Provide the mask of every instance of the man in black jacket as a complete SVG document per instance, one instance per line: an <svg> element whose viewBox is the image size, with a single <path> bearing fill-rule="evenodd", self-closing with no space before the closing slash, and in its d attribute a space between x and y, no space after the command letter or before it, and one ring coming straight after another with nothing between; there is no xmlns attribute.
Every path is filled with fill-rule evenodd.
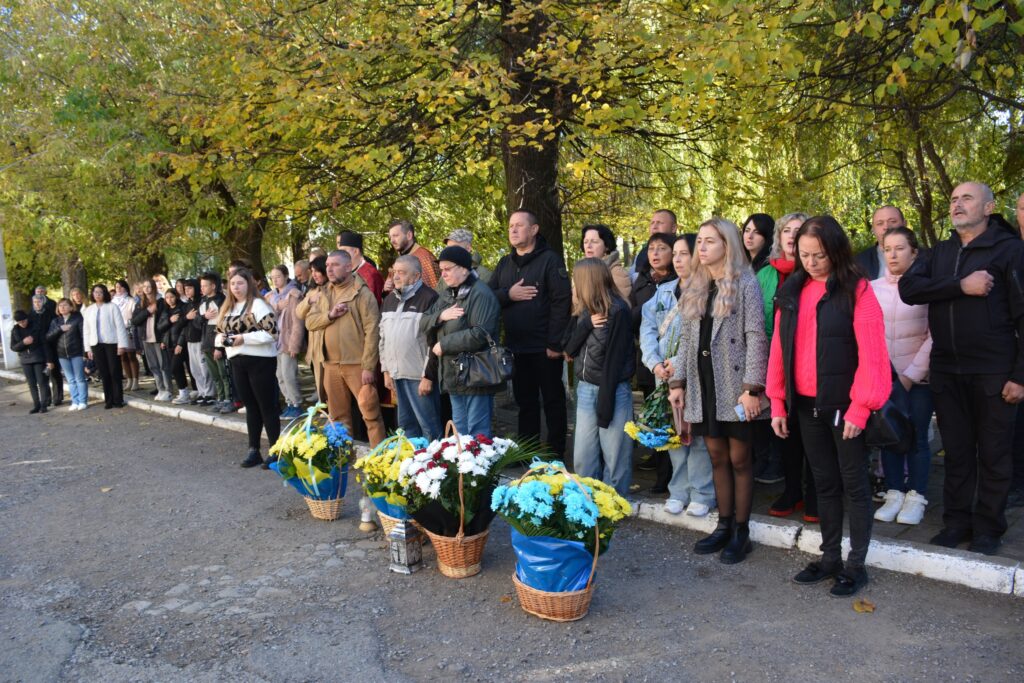
<svg viewBox="0 0 1024 683"><path fill-rule="evenodd" d="M886 273L885 258L881 248L882 238L887 230L894 227L905 227L906 223L902 211L897 207L890 205L884 205L875 210L872 216L871 228L877 242L856 255L855 261L864 272L868 280L873 280L877 279Z"/></svg>
<svg viewBox="0 0 1024 683"><path fill-rule="evenodd" d="M1016 407L1024 398L1024 245L1003 217L992 214L995 205L991 189L982 183L968 182L955 187L950 203L950 217L956 233L920 257L898 283L901 297L907 304L929 304L929 325L933 343L930 364L930 383L945 454L943 529L930 542L952 548L970 539L969 550L994 555L1006 530L1005 508L1010 487L1012 466L1011 448Z"/></svg>
<svg viewBox="0 0 1024 683"><path fill-rule="evenodd" d="M45 346L45 333L39 326L39 318L30 316L22 310L16 310L13 316L15 324L11 331L11 349L19 353L19 360L28 384L33 402L33 408L29 414L46 413L50 395L49 384L44 372L47 361Z"/></svg>
<svg viewBox="0 0 1024 683"><path fill-rule="evenodd" d="M565 391L562 382L562 339L570 317L571 287L561 255L554 252L539 235L539 225L533 213L526 210L512 212L509 219L509 241L514 249L500 260L491 278L490 285L502 307L506 344L514 355L513 392L519 408L518 431L522 437L540 437L541 395L547 428L547 442L556 456L563 457L566 445L567 415Z"/></svg>

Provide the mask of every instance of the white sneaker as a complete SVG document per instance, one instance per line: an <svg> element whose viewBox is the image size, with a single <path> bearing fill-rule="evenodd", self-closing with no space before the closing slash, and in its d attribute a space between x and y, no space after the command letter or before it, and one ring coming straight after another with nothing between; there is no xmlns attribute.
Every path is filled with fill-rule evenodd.
<svg viewBox="0 0 1024 683"><path fill-rule="evenodd" d="M874 519L883 522L891 522L895 520L903 505L905 496L902 492L890 489L884 494L884 504L874 513Z"/></svg>
<svg viewBox="0 0 1024 683"><path fill-rule="evenodd" d="M678 515L683 512L685 506L683 502L679 500L670 498L664 504L663 508L666 513L674 515Z"/></svg>
<svg viewBox="0 0 1024 683"><path fill-rule="evenodd" d="M906 494L903 504L895 520L900 524L913 525L917 525L922 521L926 506L928 502L923 496L912 490Z"/></svg>
<svg viewBox="0 0 1024 683"><path fill-rule="evenodd" d="M86 403L80 403L78 409L79 411L84 410L88 408L88 404Z"/></svg>
<svg viewBox="0 0 1024 683"><path fill-rule="evenodd" d="M155 396L154 400L160 402L168 402L172 400L172 397L170 393L165 391L159 393Z"/></svg>
<svg viewBox="0 0 1024 683"><path fill-rule="evenodd" d="M710 506L706 504L694 501L690 503L685 514L696 517L705 517L710 511Z"/></svg>
<svg viewBox="0 0 1024 683"><path fill-rule="evenodd" d="M178 396L171 401L173 404L180 405L184 405L190 403L189 395L187 391L180 391Z"/></svg>

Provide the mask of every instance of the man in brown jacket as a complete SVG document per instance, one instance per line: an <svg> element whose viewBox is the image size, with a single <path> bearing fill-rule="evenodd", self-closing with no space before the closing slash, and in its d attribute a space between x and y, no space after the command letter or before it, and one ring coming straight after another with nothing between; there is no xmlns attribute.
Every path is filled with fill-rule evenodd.
<svg viewBox="0 0 1024 683"><path fill-rule="evenodd" d="M323 331L322 341L316 349L311 349L313 361L322 363L322 379L331 418L343 422L350 431L353 427L351 412L351 396L355 395L360 412L367 427L371 447L375 446L385 438L385 430L375 383L375 372L378 362L380 312L374 296L363 280L352 273L351 257L345 252L337 249L329 254L326 266L329 283L309 306L305 319L311 341L317 337L314 332Z"/></svg>

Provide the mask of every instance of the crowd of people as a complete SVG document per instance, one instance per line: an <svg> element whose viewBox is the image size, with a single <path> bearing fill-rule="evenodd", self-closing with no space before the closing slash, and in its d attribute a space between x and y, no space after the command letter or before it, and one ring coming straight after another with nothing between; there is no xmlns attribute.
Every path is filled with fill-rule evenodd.
<svg viewBox="0 0 1024 683"><path fill-rule="evenodd" d="M102 381L105 409L123 407L125 391L138 391L142 369L154 377L156 401L201 404L223 414L244 408L249 435L244 467L269 466L260 453L261 436L276 442L282 421L302 416L299 363L310 364L319 399L334 420L363 426L371 447L386 438L383 404L397 406L397 425L408 435L437 439L449 414L461 433L492 435L495 396L506 384L487 363L506 349L514 359L511 380L520 437L542 440L557 458L567 455L566 361L572 361L576 401L571 460L576 472L604 480L626 495L638 460L656 472L653 493L667 494L666 513L703 516L718 508L718 526L695 544L694 553L718 553L722 563L742 562L751 550L749 525L755 482L785 484L768 513L821 524L822 556L793 577L801 585L832 579L834 596L855 595L866 583L865 559L874 521L918 525L926 512L931 457L929 430L934 413L944 448L943 527L931 543L993 555L1006 528L1005 508L1024 503L1024 350L1024 239L995 209L994 194L985 184L970 182L957 186L950 199L951 236L924 250L896 206L878 207L870 225L877 243L855 256L846 230L831 216L753 214L741 226L716 216L683 235L671 210L653 212L647 241L627 268L612 229L599 223L583 226L571 278L562 255L546 244L534 214L523 208L508 217L509 252L488 272L467 229L453 230L437 255L417 242L414 224L400 219L386 227L394 254L377 255L393 264L382 272L364 252L362 235L345 230L329 253L316 249L293 266L276 265L265 282L256 280L249 263L232 261L224 279L212 271L171 284L165 278L97 285L54 302L38 287L30 311L16 311L11 345L20 355L36 414L63 402L63 376L68 382L71 411L87 408L88 377ZM624 430L634 415L633 391L665 393L682 446L661 454L637 447ZM911 444L871 459L868 435L891 409L905 418ZM851 550L844 562L841 553L844 515L849 525ZM872 473L884 483L874 510ZM1024 225L1024 194L1017 202L1017 224Z"/></svg>

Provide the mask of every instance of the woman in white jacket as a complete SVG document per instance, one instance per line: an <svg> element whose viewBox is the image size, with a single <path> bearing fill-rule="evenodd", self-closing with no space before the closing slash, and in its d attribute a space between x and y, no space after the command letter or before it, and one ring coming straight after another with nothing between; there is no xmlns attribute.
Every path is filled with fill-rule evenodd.
<svg viewBox="0 0 1024 683"><path fill-rule="evenodd" d="M918 253L918 242L913 232L903 226L887 230L882 239L882 246L888 272L871 283L883 313L888 353L898 378L893 384L892 400L913 422L915 429L915 445L909 453L902 455L882 450L882 460L886 488L885 501L873 516L879 521L915 525L921 522L927 503L924 494L927 490L931 456L928 434L933 409L931 393L927 383L932 342L928 327L928 305L907 305L901 300L898 290L898 280L910 267Z"/></svg>
<svg viewBox="0 0 1024 683"><path fill-rule="evenodd" d="M276 442L280 434L279 388L276 373L278 351L275 344L277 333L276 318L271 306L260 297L254 278L248 270L239 269L230 277L224 305L220 309L216 325L215 347L224 347L229 362L235 388L245 407L249 448L248 456L240 465L247 468L262 464L266 470L273 459L264 462L259 451L261 432L265 430L270 446Z"/></svg>
<svg viewBox="0 0 1024 683"><path fill-rule="evenodd" d="M128 344L127 331L120 309L111 302L111 294L104 284L95 284L91 291L91 297L94 303L83 309L83 341L89 359L94 361L103 383L105 409L124 407L122 366L119 356L127 352Z"/></svg>

